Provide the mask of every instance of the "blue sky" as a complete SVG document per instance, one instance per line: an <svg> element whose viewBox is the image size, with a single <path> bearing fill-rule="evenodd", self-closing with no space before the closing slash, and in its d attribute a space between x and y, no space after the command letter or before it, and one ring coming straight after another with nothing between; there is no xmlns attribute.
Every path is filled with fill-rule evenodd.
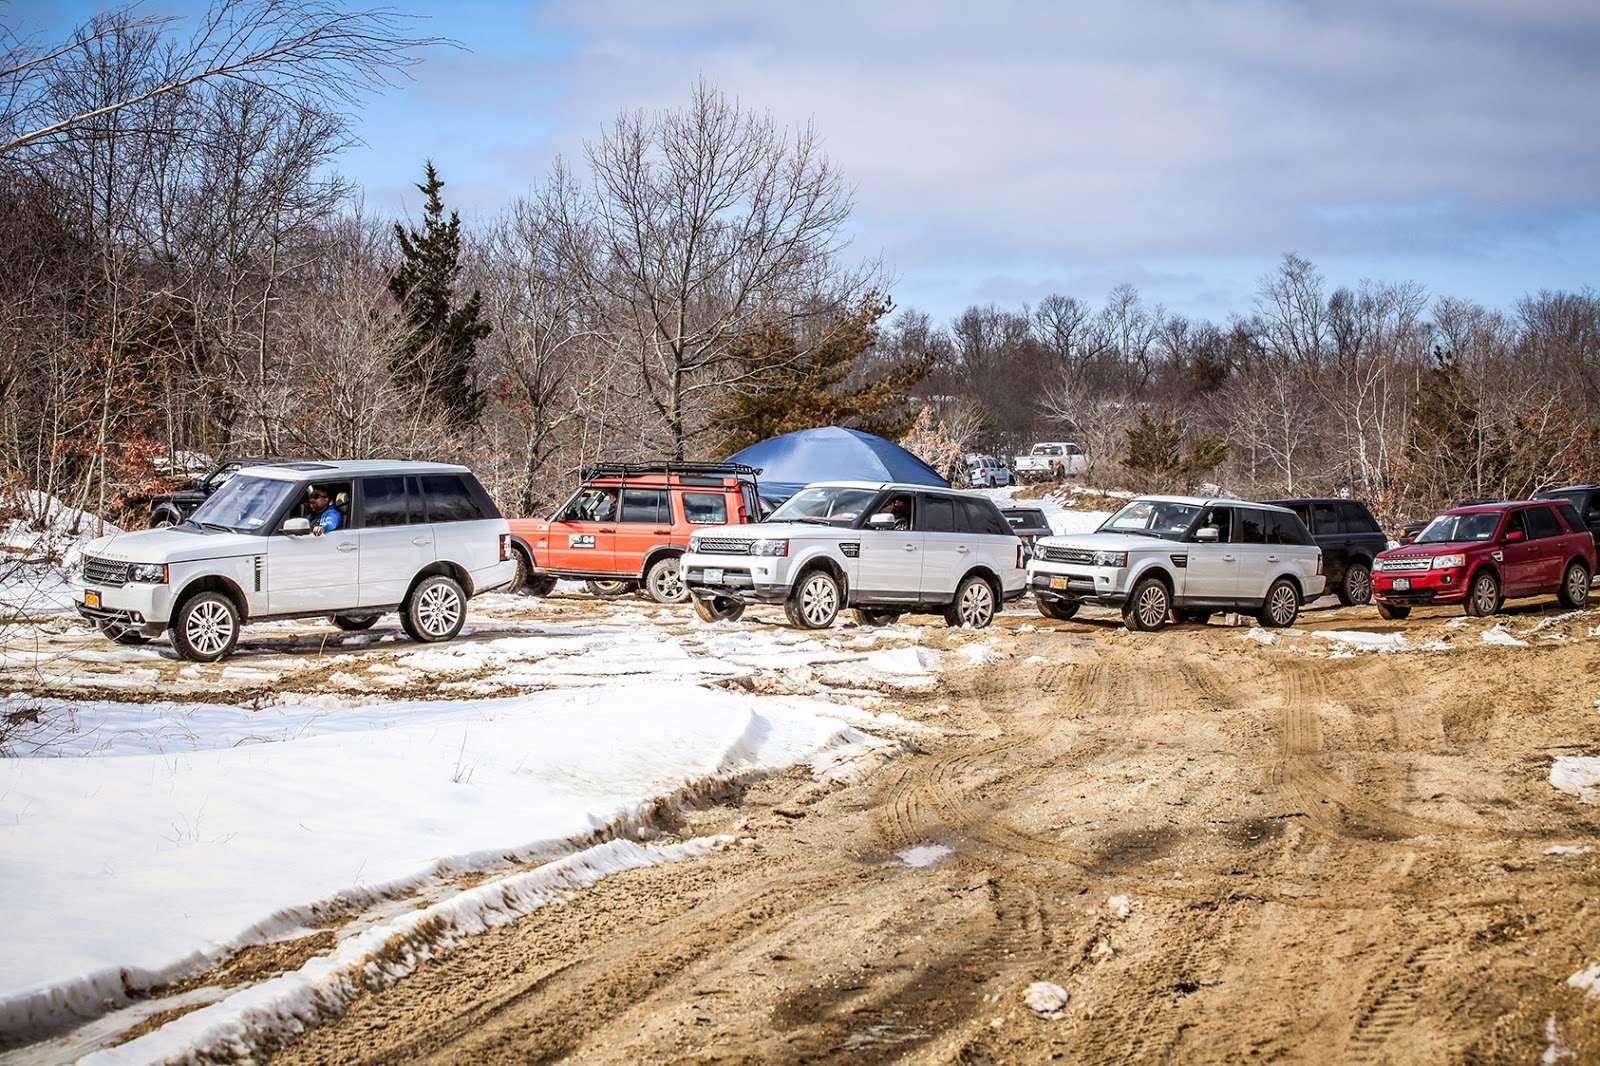
<svg viewBox="0 0 1600 1066"><path fill-rule="evenodd" d="M394 0L419 34L456 39L466 50L433 49L402 85L365 103L357 126L366 145L348 150L339 168L363 187L372 212L415 212L422 159L433 159L446 183L445 199L467 219L491 216L543 181L557 155L573 160L624 110L682 107L699 77L790 128L810 122L855 191L852 251L890 267L896 303L945 321L973 303L1015 308L1056 292L1099 304L1116 284L1133 283L1150 304L1218 322L1251 310L1257 283L1290 251L1317 264L1331 285L1403 281L1507 311L1530 292L1600 289L1600 5L1561 0L1185 0L943 3L926 0L817 0L800 6L735 2ZM50 36L93 9L92 3L0 0L0 20ZM146 13L194 11L191 0L145 0Z"/></svg>

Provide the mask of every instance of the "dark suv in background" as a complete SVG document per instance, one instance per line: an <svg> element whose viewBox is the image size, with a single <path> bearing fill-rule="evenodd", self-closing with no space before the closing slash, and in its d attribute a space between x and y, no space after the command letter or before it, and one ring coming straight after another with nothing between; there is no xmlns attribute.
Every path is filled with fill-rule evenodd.
<svg viewBox="0 0 1600 1066"><path fill-rule="evenodd" d="M1584 525L1596 538L1600 540L1600 485L1582 485L1559 488L1536 493L1533 499L1566 500L1571 503Z"/></svg>
<svg viewBox="0 0 1600 1066"><path fill-rule="evenodd" d="M1261 501L1295 511L1322 549L1328 591L1334 593L1344 606L1365 605L1371 601L1373 560L1388 547L1388 538L1366 505L1362 501L1340 498L1298 498Z"/></svg>

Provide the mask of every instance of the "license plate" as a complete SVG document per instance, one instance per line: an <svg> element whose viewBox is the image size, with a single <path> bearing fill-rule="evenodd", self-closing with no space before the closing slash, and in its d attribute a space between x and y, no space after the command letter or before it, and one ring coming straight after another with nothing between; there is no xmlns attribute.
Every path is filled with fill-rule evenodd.
<svg viewBox="0 0 1600 1066"><path fill-rule="evenodd" d="M96 591L86 591L84 595L84 605L91 608L99 608L101 605L100 594Z"/></svg>
<svg viewBox="0 0 1600 1066"><path fill-rule="evenodd" d="M724 570L719 568L707 568L704 572L704 580L708 583L722 583L724 575Z"/></svg>
<svg viewBox="0 0 1600 1066"><path fill-rule="evenodd" d="M1410 589L1411 583L1409 578L1394 578L1392 588L1397 591L1405 591Z"/></svg>
<svg viewBox="0 0 1600 1066"><path fill-rule="evenodd" d="M1050 588L1065 589L1069 587L1069 582L1068 578L1061 576L1052 576L1050 579Z"/></svg>

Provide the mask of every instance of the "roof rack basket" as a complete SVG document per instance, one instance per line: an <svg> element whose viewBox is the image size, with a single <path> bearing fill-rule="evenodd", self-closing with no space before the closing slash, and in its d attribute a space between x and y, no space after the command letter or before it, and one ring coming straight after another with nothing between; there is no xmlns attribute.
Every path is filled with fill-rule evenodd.
<svg viewBox="0 0 1600 1066"><path fill-rule="evenodd" d="M761 469L739 463L723 462L701 462L670 460L635 462L599 462L581 470L582 479L607 476L626 477L655 474L678 474L754 478L761 473Z"/></svg>

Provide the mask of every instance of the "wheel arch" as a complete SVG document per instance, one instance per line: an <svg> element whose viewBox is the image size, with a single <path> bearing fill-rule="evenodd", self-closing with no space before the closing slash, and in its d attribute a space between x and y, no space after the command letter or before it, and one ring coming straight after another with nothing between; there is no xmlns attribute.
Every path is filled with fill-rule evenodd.
<svg viewBox="0 0 1600 1066"><path fill-rule="evenodd" d="M848 576L842 566L830 556L824 553L818 553L803 559L795 568L793 578L789 584L791 591L798 586L807 574L815 570L823 570L829 573L840 586L841 607L852 605L850 600L851 590Z"/></svg>
<svg viewBox="0 0 1600 1066"><path fill-rule="evenodd" d="M462 588L465 598L470 599L474 594L474 588L468 571L458 564L447 560L438 560L420 569L414 576L409 585L401 603L409 601L417 586L428 577L438 575L450 577Z"/></svg>
<svg viewBox="0 0 1600 1066"><path fill-rule="evenodd" d="M680 557L688 551L685 545L670 542L656 545L647 550L643 557L641 568L637 576L642 579L649 574L650 569L663 559L670 557Z"/></svg>
<svg viewBox="0 0 1600 1066"><path fill-rule="evenodd" d="M200 575L184 585L179 593L173 597L167 622L170 627L175 627L178 613L190 597L199 593L214 592L223 595L232 602L238 615L241 626L249 620L248 602L244 591L232 580L217 574Z"/></svg>

